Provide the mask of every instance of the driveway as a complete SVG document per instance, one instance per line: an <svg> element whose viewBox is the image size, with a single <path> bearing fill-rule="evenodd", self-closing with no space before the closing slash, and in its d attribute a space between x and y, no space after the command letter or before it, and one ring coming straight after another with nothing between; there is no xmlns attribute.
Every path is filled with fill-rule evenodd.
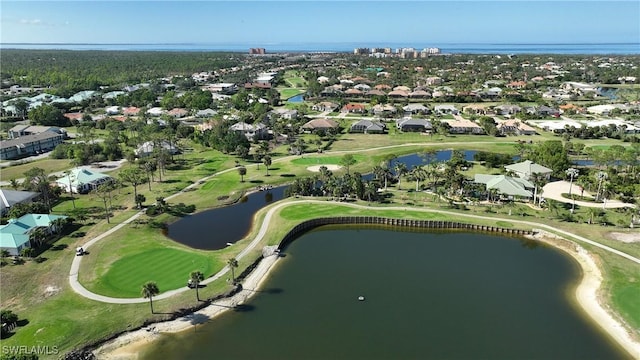
<svg viewBox="0 0 640 360"><path fill-rule="evenodd" d="M570 182L564 181L557 181L555 182L550 182L543 187L542 197L566 203L573 203L573 201L562 196L563 193L568 194L571 185ZM615 208L621 208L625 207L636 208L636 205L621 202L617 200L607 200L603 203L595 203L576 200L575 204L580 206L593 208L600 207L608 209ZM583 192L583 188L578 185L574 182L571 189L573 194L591 198L594 197L586 191Z"/></svg>

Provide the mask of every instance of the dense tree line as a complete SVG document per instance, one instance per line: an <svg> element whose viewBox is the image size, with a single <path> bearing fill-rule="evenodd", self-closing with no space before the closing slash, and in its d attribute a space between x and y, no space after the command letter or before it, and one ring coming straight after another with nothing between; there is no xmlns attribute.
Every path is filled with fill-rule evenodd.
<svg viewBox="0 0 640 360"><path fill-rule="evenodd" d="M97 90L102 86L117 86L148 81L170 75L189 75L195 72L209 71L236 66L245 58L244 54L215 52L163 52L141 51L80 51L58 50L28 50L2 49L2 78L24 86L50 86L62 93L76 92L82 90Z"/></svg>

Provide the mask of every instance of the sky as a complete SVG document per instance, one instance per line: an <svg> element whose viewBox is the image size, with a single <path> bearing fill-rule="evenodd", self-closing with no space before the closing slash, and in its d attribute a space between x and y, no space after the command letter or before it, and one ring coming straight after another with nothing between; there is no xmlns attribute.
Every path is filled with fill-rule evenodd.
<svg viewBox="0 0 640 360"><path fill-rule="evenodd" d="M640 1L540 1L536 0L488 1L475 0L459 1L373 1L369 0L325 1L215 1L57 1L1 0L0 5L0 43L43 43L176 44L245 44L258 47L267 47L285 43L360 43L364 46L381 46L394 43L418 43L423 45L450 43L490 44L513 43L523 44L576 43L640 43Z"/></svg>

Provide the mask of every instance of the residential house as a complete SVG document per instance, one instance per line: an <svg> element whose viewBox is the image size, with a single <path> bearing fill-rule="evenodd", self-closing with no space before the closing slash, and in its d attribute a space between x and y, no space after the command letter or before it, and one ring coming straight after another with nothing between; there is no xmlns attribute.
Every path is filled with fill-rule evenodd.
<svg viewBox="0 0 640 360"><path fill-rule="evenodd" d="M431 93L424 90L416 90L412 92L411 92L408 94L410 98L429 98L431 97Z"/></svg>
<svg viewBox="0 0 640 360"><path fill-rule="evenodd" d="M352 133L378 134L384 133L387 127L382 123L376 121L366 120L361 120L356 122L351 126L350 131Z"/></svg>
<svg viewBox="0 0 640 360"><path fill-rule="evenodd" d="M343 93L347 96L354 97L359 97L363 95L363 92L354 88L352 88L347 90Z"/></svg>
<svg viewBox="0 0 640 360"><path fill-rule="evenodd" d="M432 125L430 121L426 119L416 119L409 117L403 117L403 118L396 120L396 128L404 132L428 132L432 130Z"/></svg>
<svg viewBox="0 0 640 360"><path fill-rule="evenodd" d="M339 106L340 105L331 102L325 101L312 105L311 109L314 111L327 112L332 112L336 111Z"/></svg>
<svg viewBox="0 0 640 360"><path fill-rule="evenodd" d="M448 104L444 104L442 105L436 105L434 108L434 112L437 114L444 115L449 114L453 115L457 115L459 114L459 110L453 105Z"/></svg>
<svg viewBox="0 0 640 360"><path fill-rule="evenodd" d="M49 131L32 135L21 136L21 137L0 142L0 160L7 160L34 155L51 150L64 141L64 135Z"/></svg>
<svg viewBox="0 0 640 360"><path fill-rule="evenodd" d="M237 122L230 127L230 130L234 131L238 133L242 134L250 140L256 140L267 139L269 136L268 128L262 123L250 124L243 122Z"/></svg>
<svg viewBox="0 0 640 360"><path fill-rule="evenodd" d="M163 116L161 115L165 114L165 110L164 110L160 107L154 107L146 111L146 114L156 117Z"/></svg>
<svg viewBox="0 0 640 360"><path fill-rule="evenodd" d="M83 120L84 114L81 112L73 112L71 113L66 113L62 115L71 121L75 121L78 122Z"/></svg>
<svg viewBox="0 0 640 360"><path fill-rule="evenodd" d="M88 193L103 184L107 184L113 182L114 180L111 176L90 170L86 168L75 168L70 171L68 175L65 175L56 180L56 185L65 191L82 194Z"/></svg>
<svg viewBox="0 0 640 360"><path fill-rule="evenodd" d="M199 110L196 114L195 116L198 118L203 118L212 117L216 115L217 113L218 112L212 109L205 109L203 110Z"/></svg>
<svg viewBox="0 0 640 360"><path fill-rule="evenodd" d="M364 104L354 103L349 103L345 105L341 108L340 112L347 113L362 113L366 112L366 107Z"/></svg>
<svg viewBox="0 0 640 360"><path fill-rule="evenodd" d="M512 89L522 89L526 87L527 83L524 81L514 81L507 84L506 85L507 88Z"/></svg>
<svg viewBox="0 0 640 360"><path fill-rule="evenodd" d="M371 109L374 115L379 116L390 116L396 113L398 109L394 106L390 104L375 104Z"/></svg>
<svg viewBox="0 0 640 360"><path fill-rule="evenodd" d="M411 90L412 89L408 87L403 85L401 85L393 88L393 91L399 91L404 92L408 94Z"/></svg>
<svg viewBox="0 0 640 360"><path fill-rule="evenodd" d="M508 120L497 123L497 128L501 135L536 135L536 130L530 126L517 119Z"/></svg>
<svg viewBox="0 0 640 360"><path fill-rule="evenodd" d="M137 116L140 112L141 109L137 107L127 107L122 110L123 115L128 116Z"/></svg>
<svg viewBox="0 0 640 360"><path fill-rule="evenodd" d="M0 215L5 216L12 206L17 204L28 203L35 201L41 194L37 192L21 191L14 190L0 189Z"/></svg>
<svg viewBox="0 0 640 360"><path fill-rule="evenodd" d="M216 83L214 84L210 84L203 87L202 90L209 91L213 93L217 93L229 95L236 93L238 91L238 87L236 84L232 83Z"/></svg>
<svg viewBox="0 0 640 360"><path fill-rule="evenodd" d="M427 77L425 81L426 85L429 86L439 85L441 84L443 80L441 77L433 76L431 77Z"/></svg>
<svg viewBox="0 0 640 360"><path fill-rule="evenodd" d="M388 97L395 98L407 98L409 95L409 91L403 90L397 90L393 89L395 90L389 92L387 95Z"/></svg>
<svg viewBox="0 0 640 360"><path fill-rule="evenodd" d="M516 114L522 110L521 106L510 104L501 104L503 105L495 106L494 109L498 115L508 116Z"/></svg>
<svg viewBox="0 0 640 360"><path fill-rule="evenodd" d="M450 125L449 132L453 134L470 134L479 135L485 133L483 128L474 122L466 119L461 119L459 120L442 120Z"/></svg>
<svg viewBox="0 0 640 360"><path fill-rule="evenodd" d="M533 197L533 193L532 191L535 187L535 185L523 178L514 178L509 176L503 175L476 174L473 182L486 185L486 191L495 191L499 194L511 198L523 198L528 199Z"/></svg>
<svg viewBox="0 0 640 360"><path fill-rule="evenodd" d="M372 89L371 88L369 85L361 83L360 83L356 85L355 84L354 88L364 93L365 93Z"/></svg>
<svg viewBox="0 0 640 360"><path fill-rule="evenodd" d="M301 128L305 131L311 132L324 131L335 131L339 128L339 124L335 121L330 119L321 118L311 120L304 124Z"/></svg>
<svg viewBox="0 0 640 360"><path fill-rule="evenodd" d="M145 157L151 155L155 149L156 145L153 141L147 141L140 145L134 152L137 157ZM165 151L171 155L178 154L180 151L174 145L167 141L161 141L158 145Z"/></svg>
<svg viewBox="0 0 640 360"><path fill-rule="evenodd" d="M47 233L51 233L56 230L56 220L61 219L66 219L68 216L45 214L27 214L17 219L10 219L6 225L0 226L0 249L8 251L11 256L18 256L23 249L32 247L30 235L36 228L43 228Z"/></svg>
<svg viewBox="0 0 640 360"><path fill-rule="evenodd" d="M407 105L402 108L405 112L405 114L426 114L430 113L430 111L427 107L422 104L417 103L413 103Z"/></svg>
<svg viewBox="0 0 640 360"><path fill-rule="evenodd" d="M536 110L537 114L541 116L548 116L559 117L560 113L558 109L556 109L549 107L545 105L540 105Z"/></svg>
<svg viewBox="0 0 640 360"><path fill-rule="evenodd" d="M374 89L383 91L390 90L391 90L391 86L390 86L386 84L379 84L374 86Z"/></svg>
<svg viewBox="0 0 640 360"><path fill-rule="evenodd" d="M298 118L298 111L294 109L291 109L282 108L278 109L273 109L272 113L284 119L289 120L294 120Z"/></svg>
<svg viewBox="0 0 640 360"><path fill-rule="evenodd" d="M463 108L463 112L468 114L477 115L486 115L488 112L488 108L486 105L480 104L471 104L464 107Z"/></svg>
<svg viewBox="0 0 640 360"><path fill-rule="evenodd" d="M552 173L552 169L546 167L535 163L529 160L527 160L522 162L505 166L505 169L515 174L519 177L526 180L530 180L533 174L540 174L548 179Z"/></svg>
<svg viewBox="0 0 640 360"><path fill-rule="evenodd" d="M319 76L317 79L318 83L320 83L320 84L328 82L330 79L328 77L324 76Z"/></svg>
<svg viewBox="0 0 640 360"><path fill-rule="evenodd" d="M105 111L107 115L116 115L120 113L120 107L118 106L111 106L105 108Z"/></svg>
<svg viewBox="0 0 640 360"><path fill-rule="evenodd" d="M187 116L189 113L189 111L183 108L175 108L167 112L168 115L178 119Z"/></svg>
<svg viewBox="0 0 640 360"><path fill-rule="evenodd" d="M376 96L380 96L382 97L387 95L385 92L377 89L376 89L369 91L366 95L370 97Z"/></svg>

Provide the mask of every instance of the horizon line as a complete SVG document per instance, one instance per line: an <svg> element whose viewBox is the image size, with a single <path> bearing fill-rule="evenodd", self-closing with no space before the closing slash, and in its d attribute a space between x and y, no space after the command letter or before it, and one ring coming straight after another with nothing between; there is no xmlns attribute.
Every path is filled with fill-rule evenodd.
<svg viewBox="0 0 640 360"><path fill-rule="evenodd" d="M117 42L4 42L0 41L0 45L250 45L256 43L240 42L135 42L129 43L125 42L121 43ZM530 42L532 43L516 42L433 42L432 45L633 45L640 44L640 41L636 42ZM344 41L340 42L288 42L270 43L258 46L268 46L306 44L348 44L365 43L357 41ZM409 41L405 42L387 42L387 44L405 44L414 43L418 41Z"/></svg>

